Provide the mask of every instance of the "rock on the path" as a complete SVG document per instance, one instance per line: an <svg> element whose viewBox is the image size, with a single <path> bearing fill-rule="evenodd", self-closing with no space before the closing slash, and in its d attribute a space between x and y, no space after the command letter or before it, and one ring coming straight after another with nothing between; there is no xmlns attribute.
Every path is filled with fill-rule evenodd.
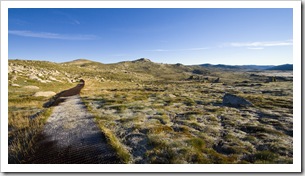
<svg viewBox="0 0 305 176"><path fill-rule="evenodd" d="M39 91L41 92L37 92L32 96L37 97L41 96L46 97L50 97L55 95L56 93L52 91Z"/></svg>
<svg viewBox="0 0 305 176"><path fill-rule="evenodd" d="M227 106L238 107L242 107L253 106L253 104L247 100L243 98L232 94L226 93L223 98L223 105Z"/></svg>
<svg viewBox="0 0 305 176"><path fill-rule="evenodd" d="M33 89L38 90L40 88L36 86L25 86L22 88L29 89Z"/></svg>

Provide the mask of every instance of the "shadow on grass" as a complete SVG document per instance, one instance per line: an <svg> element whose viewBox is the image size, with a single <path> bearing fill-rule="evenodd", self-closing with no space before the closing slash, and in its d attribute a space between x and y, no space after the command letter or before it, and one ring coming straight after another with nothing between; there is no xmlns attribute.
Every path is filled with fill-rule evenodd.
<svg viewBox="0 0 305 176"><path fill-rule="evenodd" d="M28 156L25 160L20 163L23 164L118 164L122 163L116 154L110 146L106 143L106 139L104 135L95 133L88 137L79 140L79 143L74 143L74 145L64 146L60 146L56 140L51 140L49 136L41 135L37 138L37 144L32 155Z"/></svg>

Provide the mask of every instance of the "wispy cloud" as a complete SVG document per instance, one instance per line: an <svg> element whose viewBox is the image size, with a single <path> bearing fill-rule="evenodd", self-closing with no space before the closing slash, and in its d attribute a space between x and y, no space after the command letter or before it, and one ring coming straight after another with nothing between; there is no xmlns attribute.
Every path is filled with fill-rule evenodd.
<svg viewBox="0 0 305 176"><path fill-rule="evenodd" d="M283 41L268 41L260 42L262 41L256 42L237 42L225 43L220 46L221 47L247 47L247 49L264 49L264 47L268 47L283 46L292 46L293 44L292 40L287 40Z"/></svg>
<svg viewBox="0 0 305 176"><path fill-rule="evenodd" d="M81 23L77 20L75 19L73 20L74 24L80 25Z"/></svg>
<svg viewBox="0 0 305 176"><path fill-rule="evenodd" d="M41 38L50 39L54 39L71 40L91 40L96 39L96 36L94 35L85 35L81 34L77 35L70 35L54 33L44 32L35 32L31 31L15 30L9 30L8 33L12 35L15 35L25 37Z"/></svg>
<svg viewBox="0 0 305 176"><path fill-rule="evenodd" d="M172 50L164 49L160 49L146 50L147 51L162 52L178 51L195 51L202 50L211 49L209 47L205 47L203 48L193 48L179 49L170 49Z"/></svg>
<svg viewBox="0 0 305 176"><path fill-rule="evenodd" d="M12 18L14 19L9 19L9 23L15 24L18 25L28 25L29 23L28 22L24 20L18 19Z"/></svg>
<svg viewBox="0 0 305 176"><path fill-rule="evenodd" d="M75 25L80 25L81 24L79 20L78 20L74 17L67 13L66 13L59 11L55 11L52 13L57 14L63 16L68 20L70 21L67 23Z"/></svg>
<svg viewBox="0 0 305 176"><path fill-rule="evenodd" d="M246 49L258 50L265 49L262 47L249 47Z"/></svg>
<svg viewBox="0 0 305 176"><path fill-rule="evenodd" d="M202 48L193 48L183 49L181 50L191 51L202 50L206 50L211 48L209 47L204 47Z"/></svg>

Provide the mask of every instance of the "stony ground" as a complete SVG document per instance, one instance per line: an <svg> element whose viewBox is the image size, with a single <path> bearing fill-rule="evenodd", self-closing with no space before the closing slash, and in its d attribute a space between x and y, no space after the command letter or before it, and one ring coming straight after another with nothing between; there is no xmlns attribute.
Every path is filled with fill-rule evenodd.
<svg viewBox="0 0 305 176"><path fill-rule="evenodd" d="M90 113L88 113L78 94L74 96L67 97L65 102L54 108L52 115L48 119L46 124L36 146L36 151L27 162L28 163L38 164L43 163L52 163L56 164L67 163L73 164L74 163L83 163L81 164L90 163L94 164L105 163L120 163L120 161L111 147L106 142L105 136L101 132L97 125L95 124L94 119Z"/></svg>

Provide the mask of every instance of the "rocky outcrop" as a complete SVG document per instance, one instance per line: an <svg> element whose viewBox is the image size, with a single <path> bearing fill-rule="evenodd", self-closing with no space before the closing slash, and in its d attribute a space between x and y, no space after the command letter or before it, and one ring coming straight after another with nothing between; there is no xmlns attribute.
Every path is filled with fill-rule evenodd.
<svg viewBox="0 0 305 176"><path fill-rule="evenodd" d="M32 96L37 97L41 96L44 97L50 97L55 95L56 93L52 91L39 91L41 92L37 92Z"/></svg>
<svg viewBox="0 0 305 176"><path fill-rule="evenodd" d="M149 59L145 58L141 58L139 59L131 62L153 62Z"/></svg>
<svg viewBox="0 0 305 176"><path fill-rule="evenodd" d="M63 73L53 69L43 68L39 68L39 66L36 67L32 65L28 65L27 61L23 61L26 63L9 63L8 68L8 72L10 76L11 76L9 81L12 81L11 82L16 80L17 76L26 77L25 81L29 80L33 80L41 83L60 82L70 82L65 79L69 80L74 79L76 75L70 75L66 76L67 73Z"/></svg>
<svg viewBox="0 0 305 176"><path fill-rule="evenodd" d="M232 94L226 93L223 98L223 104L224 106L237 107L244 107L253 106L253 104L247 100L243 98Z"/></svg>

